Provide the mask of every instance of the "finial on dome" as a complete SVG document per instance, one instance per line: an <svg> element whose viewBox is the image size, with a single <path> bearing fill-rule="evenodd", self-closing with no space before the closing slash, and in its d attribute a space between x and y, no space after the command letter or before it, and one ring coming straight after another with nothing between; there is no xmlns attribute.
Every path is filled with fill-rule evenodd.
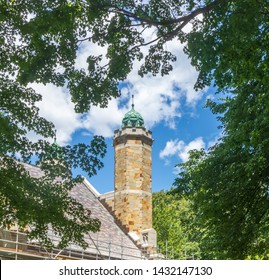
<svg viewBox="0 0 269 280"><path fill-rule="evenodd" d="M132 95L132 109L134 109L134 95Z"/></svg>
<svg viewBox="0 0 269 280"><path fill-rule="evenodd" d="M128 112L125 115L122 121L122 127L144 127L144 121L141 115L136 111L135 112L134 105L134 95L132 95L132 109Z"/></svg>

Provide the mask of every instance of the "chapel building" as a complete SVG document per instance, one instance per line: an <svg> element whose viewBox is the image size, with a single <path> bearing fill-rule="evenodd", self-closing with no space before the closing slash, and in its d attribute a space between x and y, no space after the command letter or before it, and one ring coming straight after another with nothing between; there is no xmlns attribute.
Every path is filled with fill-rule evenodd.
<svg viewBox="0 0 269 280"><path fill-rule="evenodd" d="M73 244L63 250L57 249L56 247L48 251L39 244L38 240L30 240L26 232L19 232L16 227L8 230L0 227L0 259L87 259L91 260L96 259L155 259L159 257L156 253L157 241L156 232L152 227L152 146L153 140L151 131L147 130L144 125L144 121L142 117L134 108L134 104L132 104L132 109L123 117L121 129L115 130L113 143L114 149L114 191L104 194L100 194L85 178L82 183L78 183L69 194L83 205L85 209L90 209L92 217L101 220L101 227L99 232L95 233L90 233L86 236L86 240L89 245L87 249L84 250L77 245ZM23 164L25 168L32 177L38 178L43 176L43 173L38 166ZM57 245L59 238L51 232L49 235Z"/></svg>

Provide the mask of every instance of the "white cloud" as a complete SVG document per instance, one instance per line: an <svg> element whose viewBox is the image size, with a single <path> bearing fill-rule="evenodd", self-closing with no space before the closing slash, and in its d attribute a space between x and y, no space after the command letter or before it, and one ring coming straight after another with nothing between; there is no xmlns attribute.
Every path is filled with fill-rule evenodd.
<svg viewBox="0 0 269 280"><path fill-rule="evenodd" d="M75 62L75 68L79 69L82 68L87 69L88 65L87 62L87 58L91 55L97 56L102 55L103 57L102 61L105 65L108 61L106 57L107 48L106 46L102 47L92 43L88 42L85 42L81 44L78 51L78 55ZM89 36L90 38L90 33Z"/></svg>
<svg viewBox="0 0 269 280"><path fill-rule="evenodd" d="M160 153L160 158L165 159L163 158L173 156L175 155L184 148L184 144L185 145L183 141L176 139L175 140L171 140L167 142L165 147Z"/></svg>
<svg viewBox="0 0 269 280"><path fill-rule="evenodd" d="M71 101L69 93L64 90L64 88L58 88L53 85L49 84L45 86L40 84L32 84L31 86L39 93L42 95L42 101L36 104L40 109L40 115L50 121L54 123L57 131L57 142L62 145L67 144L71 139L72 133L74 133L77 129L81 128L82 124L80 119L80 115L75 113L74 109L74 105Z"/></svg>
<svg viewBox="0 0 269 280"><path fill-rule="evenodd" d="M166 48L176 54L178 59L174 64L174 69L169 75L162 77L161 75L153 76L149 74L141 78L137 73L140 66L140 62L134 62L133 69L124 82L122 90L122 97L116 100L109 101L107 108L102 109L93 106L89 112L83 125L83 127L94 133L100 134L106 137L113 137L113 130L121 125L122 116L131 108L131 94L135 94L135 109L140 112L145 122L146 127L150 129L155 125L162 121L171 129L175 129L175 123L176 119L181 117L181 98L184 97L188 105L195 106L196 102L201 98L202 94L194 91L193 86L197 78L197 71L191 66L187 57L183 52L183 46L177 41L172 41L166 44ZM90 53L101 54L105 54L105 48L94 45L86 46L80 49L76 65L78 67L86 67L85 60ZM145 35L147 41L151 39L155 36L153 29L147 29ZM128 102L128 106L121 107L124 102ZM142 50L145 55L148 48Z"/></svg>
<svg viewBox="0 0 269 280"><path fill-rule="evenodd" d="M199 137L197 138L189 143L190 144L185 145L182 150L180 150L178 155L180 159L184 162L186 162L188 160L189 156L189 151L192 150L202 150L200 149L205 148L205 144L202 138L203 137Z"/></svg>
<svg viewBox="0 0 269 280"><path fill-rule="evenodd" d="M181 104L183 98L189 106L195 106L197 102L201 97L203 93L194 91L193 86L197 78L197 71L191 66L187 57L183 52L183 46L176 40L166 43L166 48L177 55L177 60L173 65L174 69L170 74L163 77L160 75L154 76L150 75L146 75L142 79L137 73L141 63L134 62L133 69L124 82L124 87L120 98L111 100L108 104L107 108L103 109L93 106L88 113L82 116L75 113L73 107L69 93L64 89L56 87L52 85L43 86L35 83L33 86L43 96L43 100L39 104L41 115L54 123L57 129L57 141L61 144L65 144L70 141L74 132L79 129L84 128L89 132L109 137L113 136L114 129L120 127L123 116L131 107L131 94L135 94L135 109L140 112L145 122L146 127L150 129L155 125L163 121L170 129L175 129L176 119L181 117L182 113ZM76 66L78 68L87 68L86 59L91 54L98 55L105 54L106 48L85 42L80 46ZM152 29L148 29L145 35L147 40L155 36ZM147 48L143 49L145 55ZM128 105L124 105L127 101Z"/></svg>
<svg viewBox="0 0 269 280"><path fill-rule="evenodd" d="M199 150L203 148L205 148L205 144L202 138L203 137L199 137L190 142L191 143L186 144L181 140L177 139L168 141L166 144L165 148L160 152L160 158L162 159L166 159L164 158L169 157L177 155L181 160L181 161L185 162L188 160L189 156L189 151L194 149Z"/></svg>
<svg viewBox="0 0 269 280"><path fill-rule="evenodd" d="M90 131L95 134L104 136L105 137L110 137L113 135L113 131L117 128L119 128L119 125L124 115L123 111L119 109L117 101L114 99L109 101L108 106L107 108L92 107L90 111L83 122L83 128L84 128Z"/></svg>
<svg viewBox="0 0 269 280"><path fill-rule="evenodd" d="M177 55L177 61L173 64L174 70L168 75L164 76L158 75L153 77L151 74L145 75L142 79L137 73L141 63L135 61L132 72L128 76L126 82L131 85L131 93L134 93L135 97L135 107L142 115L148 128L152 128L156 124L162 121L164 121L166 125L172 129L175 129L175 120L182 116L181 107L182 98L183 96L189 106L196 106L197 101L201 99L203 92L196 92L193 88L197 78L197 71L191 66L187 57L183 52L183 46L179 42L174 40L166 44L166 48ZM148 29L145 37L148 39L153 37L152 30ZM146 54L147 48L142 51Z"/></svg>

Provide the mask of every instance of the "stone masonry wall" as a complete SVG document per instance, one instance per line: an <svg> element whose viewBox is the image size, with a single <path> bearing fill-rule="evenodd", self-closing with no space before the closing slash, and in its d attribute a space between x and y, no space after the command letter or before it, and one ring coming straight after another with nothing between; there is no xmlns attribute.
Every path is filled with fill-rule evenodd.
<svg viewBox="0 0 269 280"><path fill-rule="evenodd" d="M151 133L147 130L143 128L125 128L122 130L116 131L114 140L115 156L115 175L114 206L115 214L122 223L124 225L128 228L130 232L133 231L139 234L142 230L152 228L152 201L151 178L151 148L152 142Z"/></svg>
<svg viewBox="0 0 269 280"><path fill-rule="evenodd" d="M108 207L112 209L110 210L114 212L114 191L112 192L110 192L103 194L100 195L99 198L101 202L105 202Z"/></svg>

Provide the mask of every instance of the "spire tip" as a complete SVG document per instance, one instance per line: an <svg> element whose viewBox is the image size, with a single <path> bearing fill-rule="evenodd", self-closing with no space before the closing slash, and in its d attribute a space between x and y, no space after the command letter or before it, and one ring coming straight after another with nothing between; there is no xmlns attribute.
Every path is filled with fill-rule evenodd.
<svg viewBox="0 0 269 280"><path fill-rule="evenodd" d="M132 95L132 108L134 108L134 95Z"/></svg>

